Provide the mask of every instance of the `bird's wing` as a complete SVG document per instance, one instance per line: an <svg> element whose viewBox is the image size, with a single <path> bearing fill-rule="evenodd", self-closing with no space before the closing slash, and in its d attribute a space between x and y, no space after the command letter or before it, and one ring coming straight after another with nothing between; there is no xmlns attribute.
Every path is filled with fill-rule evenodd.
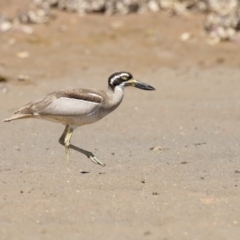
<svg viewBox="0 0 240 240"><path fill-rule="evenodd" d="M30 103L26 105L17 111L16 114L25 114L40 115L75 116L87 115L92 113L96 111L100 106L103 101L103 97L99 94L93 91L86 89L68 89L66 90L52 93L41 99Z"/></svg>

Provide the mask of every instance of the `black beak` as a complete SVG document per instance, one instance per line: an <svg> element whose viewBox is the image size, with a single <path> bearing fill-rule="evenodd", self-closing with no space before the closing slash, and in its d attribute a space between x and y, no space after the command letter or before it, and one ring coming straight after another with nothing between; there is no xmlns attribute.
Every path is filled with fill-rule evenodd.
<svg viewBox="0 0 240 240"><path fill-rule="evenodd" d="M132 79L128 81L127 82L125 85L126 86L131 86L144 90L155 90L155 88L147 84L134 79Z"/></svg>

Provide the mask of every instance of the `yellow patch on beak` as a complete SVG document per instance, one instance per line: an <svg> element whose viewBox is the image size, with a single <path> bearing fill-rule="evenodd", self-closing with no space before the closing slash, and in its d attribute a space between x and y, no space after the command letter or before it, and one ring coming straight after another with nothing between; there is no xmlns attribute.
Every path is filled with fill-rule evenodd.
<svg viewBox="0 0 240 240"><path fill-rule="evenodd" d="M125 85L126 86L131 86L144 90L155 90L155 88L145 83L139 81L133 78L129 80L128 80Z"/></svg>
<svg viewBox="0 0 240 240"><path fill-rule="evenodd" d="M127 85L132 86L134 86L136 82L137 84L138 81L133 78L127 81Z"/></svg>

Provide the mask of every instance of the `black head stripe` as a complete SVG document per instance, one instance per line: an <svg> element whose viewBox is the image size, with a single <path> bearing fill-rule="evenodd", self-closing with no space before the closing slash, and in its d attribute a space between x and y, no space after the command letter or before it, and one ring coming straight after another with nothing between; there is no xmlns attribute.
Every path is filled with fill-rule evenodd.
<svg viewBox="0 0 240 240"><path fill-rule="evenodd" d="M133 78L132 74L128 72L117 72L113 74L109 77L108 82L110 87L113 88L117 86L118 86L124 82L129 80Z"/></svg>

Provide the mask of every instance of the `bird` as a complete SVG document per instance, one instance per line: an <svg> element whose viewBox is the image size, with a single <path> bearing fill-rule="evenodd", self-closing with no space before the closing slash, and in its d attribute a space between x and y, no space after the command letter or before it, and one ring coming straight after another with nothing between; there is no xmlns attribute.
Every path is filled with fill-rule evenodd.
<svg viewBox="0 0 240 240"><path fill-rule="evenodd" d="M40 99L35 100L25 105L14 113L14 115L3 120L5 122L21 119L32 118L42 119L64 124L65 128L58 142L65 147L65 161L66 167L69 171L70 159L70 153L69 155L70 148L83 154L89 158L93 163L105 166L92 152L80 148L70 143L73 132L76 128L87 124L91 124L101 119L113 111L119 106L123 99L124 93L124 88L130 86L144 90L155 90L155 88L145 83L136 80L130 72L120 71L121 72L116 72L110 75L108 79L108 89L105 90L74 88L69 88L62 90L53 92Z"/></svg>

